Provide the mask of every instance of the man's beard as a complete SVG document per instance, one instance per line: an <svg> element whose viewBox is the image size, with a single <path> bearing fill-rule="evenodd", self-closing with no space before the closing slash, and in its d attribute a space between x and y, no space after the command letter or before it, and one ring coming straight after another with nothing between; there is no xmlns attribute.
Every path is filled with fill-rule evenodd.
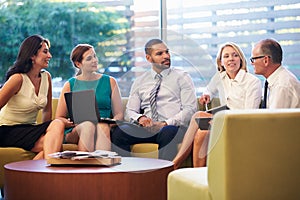
<svg viewBox="0 0 300 200"><path fill-rule="evenodd" d="M165 69L170 67L170 64L166 65L167 64L155 63L154 62L154 66L157 68L161 69ZM170 61L169 60L169 62L170 62Z"/></svg>

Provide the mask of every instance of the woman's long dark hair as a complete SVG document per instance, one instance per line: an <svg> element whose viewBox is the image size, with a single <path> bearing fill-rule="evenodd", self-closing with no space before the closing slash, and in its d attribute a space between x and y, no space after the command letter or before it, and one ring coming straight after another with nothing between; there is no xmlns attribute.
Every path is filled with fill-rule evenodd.
<svg viewBox="0 0 300 200"><path fill-rule="evenodd" d="M31 57L37 54L38 50L42 47L42 43L45 42L49 47L50 49L50 41L47 39L39 35L33 35L28 37L27 37L22 43L19 49L18 55L17 58L12 67L10 67L6 74L6 81L8 80L11 75L18 73L26 73L30 71L33 65L32 66L32 61Z"/></svg>

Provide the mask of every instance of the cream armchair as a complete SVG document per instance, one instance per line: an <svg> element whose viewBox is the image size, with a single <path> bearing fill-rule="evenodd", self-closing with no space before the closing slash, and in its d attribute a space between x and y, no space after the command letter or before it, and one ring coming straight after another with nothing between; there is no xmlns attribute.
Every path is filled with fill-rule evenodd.
<svg viewBox="0 0 300 200"><path fill-rule="evenodd" d="M300 199L300 109L284 109L282 110L267 110L229 111L221 112L215 115L210 136L207 167L199 168L187 168L175 170L168 175L168 200L186 199L193 200L261 200L265 200Z"/></svg>

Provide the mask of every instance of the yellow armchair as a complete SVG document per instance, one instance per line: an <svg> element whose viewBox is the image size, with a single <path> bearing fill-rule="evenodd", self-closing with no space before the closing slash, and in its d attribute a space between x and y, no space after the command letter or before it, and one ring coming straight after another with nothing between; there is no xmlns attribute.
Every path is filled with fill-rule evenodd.
<svg viewBox="0 0 300 200"><path fill-rule="evenodd" d="M238 111L226 111L215 114L210 137L207 167L199 168L187 168L175 170L168 175L168 200L186 199L209 200L265 200L300 199L300 175L299 171L300 161L300 109L284 109L280 110L260 110Z"/></svg>

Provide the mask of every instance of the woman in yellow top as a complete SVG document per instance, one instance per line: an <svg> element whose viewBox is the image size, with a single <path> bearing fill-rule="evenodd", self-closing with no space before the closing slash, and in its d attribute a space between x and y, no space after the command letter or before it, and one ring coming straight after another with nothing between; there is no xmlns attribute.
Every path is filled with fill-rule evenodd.
<svg viewBox="0 0 300 200"><path fill-rule="evenodd" d="M64 125L62 121L58 120L51 121L52 115L52 87L50 74L43 69L48 67L49 62L52 56L49 51L50 45L50 41L39 35L32 35L24 40L20 47L17 59L12 67L8 71L6 75L6 82L0 90L0 147L19 147L37 153L34 159L48 158L48 154L60 151L62 146ZM42 109L43 124L36 124L37 112Z"/></svg>

